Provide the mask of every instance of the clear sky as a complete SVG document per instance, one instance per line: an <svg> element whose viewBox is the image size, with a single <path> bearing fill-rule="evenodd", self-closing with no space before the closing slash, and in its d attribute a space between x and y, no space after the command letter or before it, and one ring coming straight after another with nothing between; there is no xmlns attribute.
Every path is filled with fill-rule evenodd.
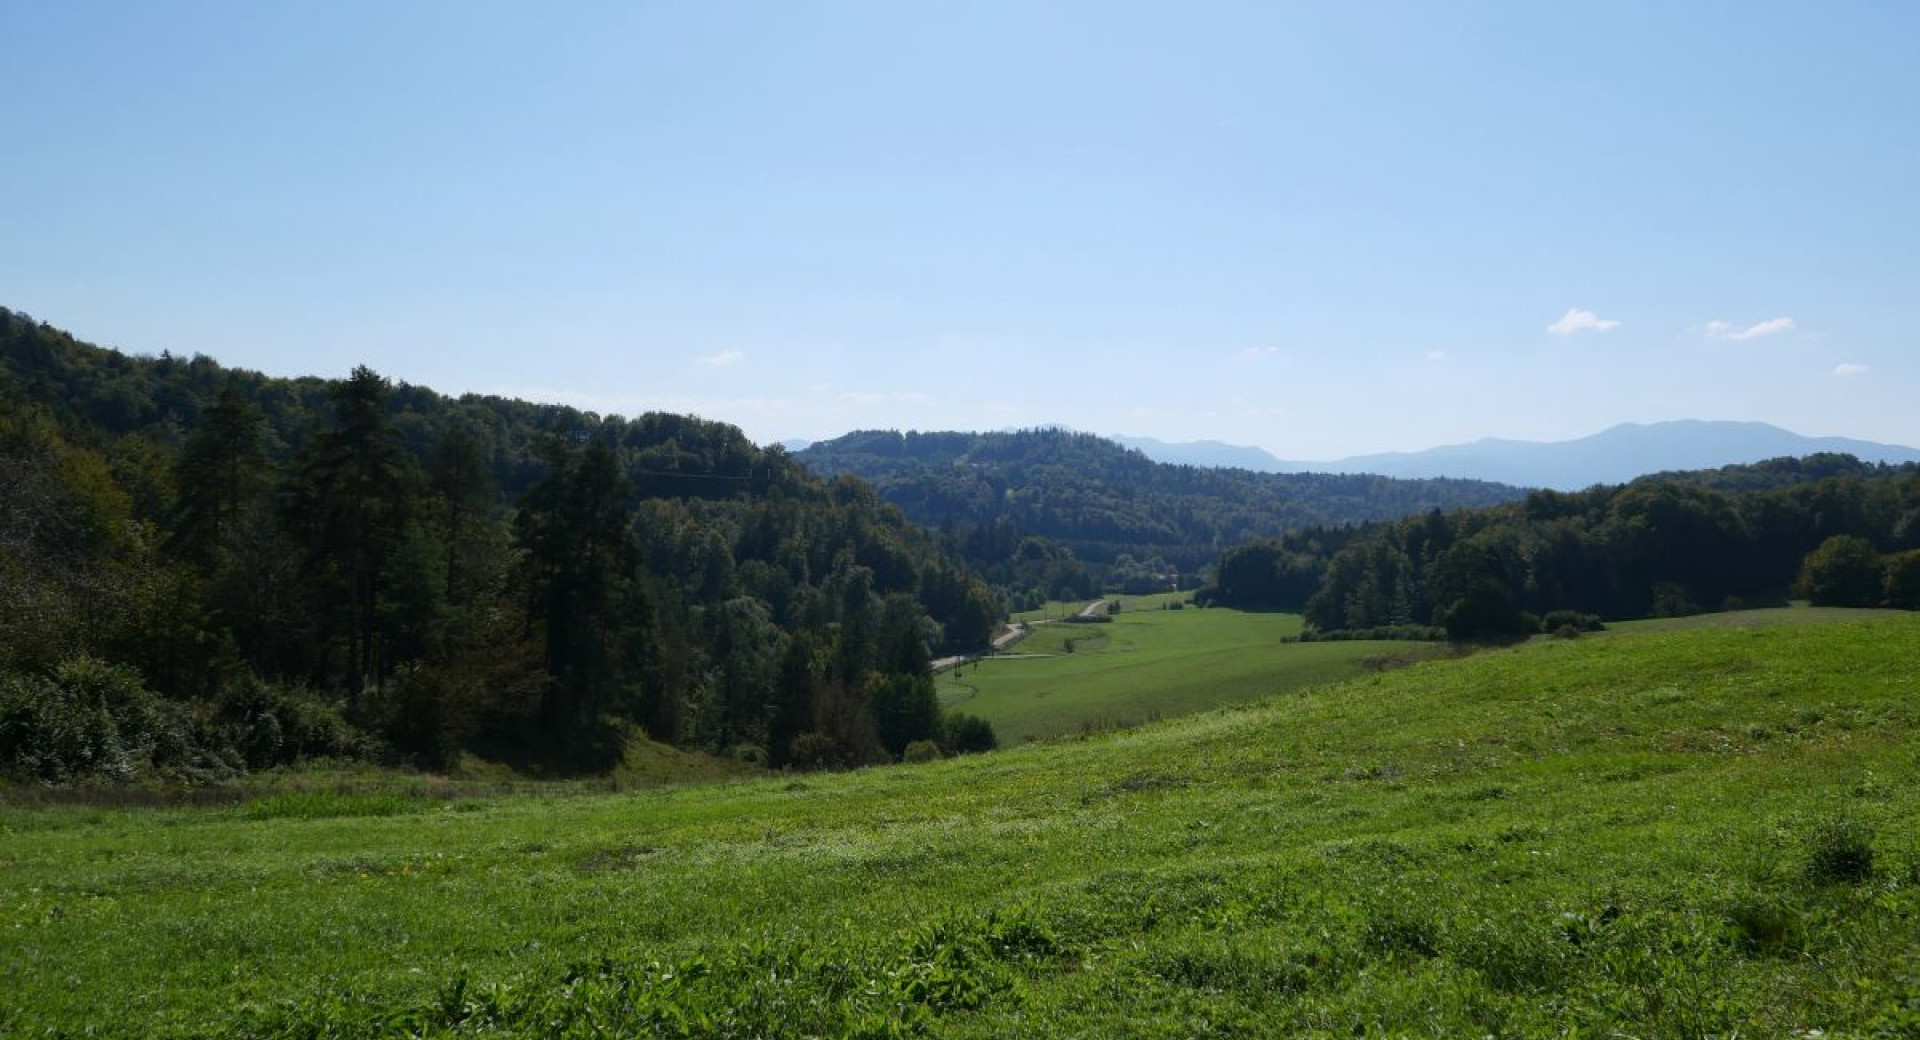
<svg viewBox="0 0 1920 1040"><path fill-rule="evenodd" d="M1563 439L1629 419L1766 419L1806 433L1920 442L1920 3L1329 3L761 2L101 3L7 3L0 85L0 303L131 352L195 352L276 374L342 375L356 362L434 389L504 393L627 413L659 407L735 422L758 440L822 437L862 427L987 429L1047 423L1173 439L1221 438L1308 459L1496 436Z"/></svg>

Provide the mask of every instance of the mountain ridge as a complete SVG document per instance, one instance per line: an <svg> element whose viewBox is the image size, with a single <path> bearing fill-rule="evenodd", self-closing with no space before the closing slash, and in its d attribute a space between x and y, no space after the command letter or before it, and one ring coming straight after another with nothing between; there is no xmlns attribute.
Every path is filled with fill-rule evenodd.
<svg viewBox="0 0 1920 1040"><path fill-rule="evenodd" d="M1193 465L1225 465L1272 473L1316 472L1365 473L1409 479L1456 478L1571 491L1598 484L1624 483L1654 473L1708 469L1791 456L1846 453L1864 461L1896 464L1920 461L1920 448L1838 436L1808 436L1762 421L1680 419L1648 423L1619 423L1591 435L1556 442L1493 437L1413 451L1368 453L1324 461L1287 460L1262 448L1215 441L1167 442L1153 438L1116 436L1115 440L1162 462Z"/></svg>

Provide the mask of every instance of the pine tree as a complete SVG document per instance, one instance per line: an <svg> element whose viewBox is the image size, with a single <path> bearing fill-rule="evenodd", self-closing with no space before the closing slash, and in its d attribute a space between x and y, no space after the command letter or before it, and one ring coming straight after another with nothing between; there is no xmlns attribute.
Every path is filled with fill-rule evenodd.
<svg viewBox="0 0 1920 1040"><path fill-rule="evenodd" d="M203 421L186 439L174 469L178 494L169 546L180 555L204 564L210 563L232 536L243 511L260 501L267 485L267 463L261 444L264 419L236 384L228 383L213 406L204 413Z"/></svg>
<svg viewBox="0 0 1920 1040"><path fill-rule="evenodd" d="M334 426L312 438L290 504L290 518L305 536L310 575L344 616L347 644L347 686L352 699L367 682L381 683L388 663L384 658L381 626L383 597L395 580L396 564L409 532L414 471L386 414L387 380L362 365L332 391Z"/></svg>

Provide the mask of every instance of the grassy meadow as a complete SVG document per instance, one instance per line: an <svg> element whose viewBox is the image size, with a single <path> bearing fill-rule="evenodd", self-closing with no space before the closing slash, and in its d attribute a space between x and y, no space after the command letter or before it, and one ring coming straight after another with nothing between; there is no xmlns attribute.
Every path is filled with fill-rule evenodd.
<svg viewBox="0 0 1920 1040"><path fill-rule="evenodd" d="M1530 645L1426 663L1159 724L919 766L717 783L614 795L454 800L301 792L224 808L121 810L69 807L0 809L0 1035L146 1037L1636 1036L1912 1036L1920 1018L1920 672L1920 617L1895 615L1825 624L1634 633Z"/></svg>
<svg viewBox="0 0 1920 1040"><path fill-rule="evenodd" d="M1285 644L1279 640L1302 631L1299 615L1211 609L1160 610L1169 597L1122 597L1122 610L1107 624L1040 623L1006 656L986 659L940 676L937 687L943 705L987 718L1004 745L1182 715L1308 686L1354 677L1373 669L1444 652L1430 644L1372 641Z"/></svg>

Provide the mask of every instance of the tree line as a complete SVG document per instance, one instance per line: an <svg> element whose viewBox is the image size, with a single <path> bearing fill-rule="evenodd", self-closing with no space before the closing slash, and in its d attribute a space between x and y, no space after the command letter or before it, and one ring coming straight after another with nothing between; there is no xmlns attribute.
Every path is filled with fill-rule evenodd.
<svg viewBox="0 0 1920 1040"><path fill-rule="evenodd" d="M1920 608L1920 467L1871 465L1846 456L1825 455L1685 474L1665 474L1574 493L1539 491L1509 505L1420 515L1363 528L1306 531L1244 545L1221 555L1202 600L1247 608L1297 610L1320 632L1433 628L1460 640L1539 631L1543 618L1672 616L1784 601L1798 594L1817 604Z"/></svg>
<svg viewBox="0 0 1920 1040"><path fill-rule="evenodd" d="M351 756L446 767L471 750L555 773L607 769L633 734L776 766L833 767L897 758L918 741L957 751L991 746L990 728L940 711L927 669L931 653L984 648L1003 610L963 562L857 480L816 478L779 448L758 449L731 426L663 413L628 419L486 396L450 398L358 368L342 381L274 379L196 358L139 358L92 346L25 316L0 310L0 673L0 772L47 781L156 774L209 779L313 756Z"/></svg>

